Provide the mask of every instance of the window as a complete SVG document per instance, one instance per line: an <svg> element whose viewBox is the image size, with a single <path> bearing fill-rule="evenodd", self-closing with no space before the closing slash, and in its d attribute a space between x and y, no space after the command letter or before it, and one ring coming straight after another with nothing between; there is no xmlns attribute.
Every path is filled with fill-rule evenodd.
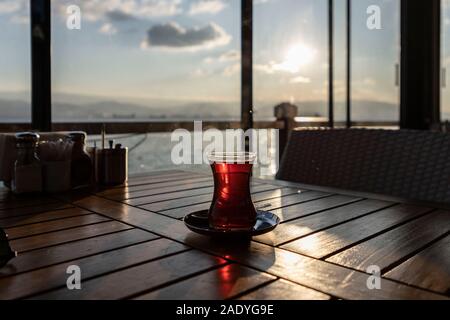
<svg viewBox="0 0 450 320"><path fill-rule="evenodd" d="M254 40L254 102L255 120L266 120L273 117L273 106L283 102L290 102L299 106L299 116L327 119L328 113L328 0L278 0L276 1L254 1L254 24L253 28Z"/></svg>
<svg viewBox="0 0 450 320"><path fill-rule="evenodd" d="M334 65L334 120L337 122L342 124L346 122L347 118L347 41L347 0L333 0L334 8L334 21L333 25L334 35L334 47L333 51Z"/></svg>
<svg viewBox="0 0 450 320"><path fill-rule="evenodd" d="M400 37L400 0L356 0L351 2L352 6L351 10L352 48L351 59L352 71L351 90L352 94L351 109L351 121L395 121L399 121L400 112L399 103L399 89ZM368 29L368 18L378 13L382 29Z"/></svg>
<svg viewBox="0 0 450 320"><path fill-rule="evenodd" d="M442 0L442 23L442 41L441 45L442 51L442 57L441 61L442 67L442 79L441 102L441 120L446 121L450 120L450 92L448 80L448 71L450 68L450 0Z"/></svg>
<svg viewBox="0 0 450 320"><path fill-rule="evenodd" d="M53 122L114 121L176 121L197 119L231 121L240 119L240 48L241 2L234 0L150 0L146 1L110 0L101 1L63 0L52 0L52 80ZM328 0L254 0L253 48L254 56L253 74L254 112L255 121L273 118L273 106L283 102L298 104L302 119L327 121L329 72L328 55ZM351 121L399 121L400 0L351 0ZM29 0L3 0L0 4L1 38L7 45L3 51L0 98L2 117L5 121L30 121L30 75ZM336 122L346 119L346 12L347 0L334 0L334 112ZM74 5L80 8L80 28L68 28L67 23L77 12L72 10ZM380 13L380 29L370 30L367 25L368 17ZM443 90L443 114L447 113L447 94ZM444 32L444 56L446 51L446 32Z"/></svg>
<svg viewBox="0 0 450 320"><path fill-rule="evenodd" d="M31 123L31 67L30 44L30 31L29 6L27 0L2 0L0 3L0 43L2 43L0 57L0 122Z"/></svg>
<svg viewBox="0 0 450 320"><path fill-rule="evenodd" d="M224 0L106 1L53 0L52 5L52 91L53 121L115 121L119 119L137 121L168 120L172 121L197 119L206 120L240 120L240 2ZM67 7L74 4L81 8L81 29L68 29L65 24L68 18Z"/></svg>

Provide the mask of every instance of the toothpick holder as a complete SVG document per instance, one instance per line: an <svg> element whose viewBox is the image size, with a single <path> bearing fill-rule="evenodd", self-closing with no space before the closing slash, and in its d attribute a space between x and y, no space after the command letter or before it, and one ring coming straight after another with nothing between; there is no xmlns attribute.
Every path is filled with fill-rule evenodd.
<svg viewBox="0 0 450 320"><path fill-rule="evenodd" d="M96 179L97 183L107 186L124 184L128 178L128 148L118 148L104 149L96 150L96 155L95 159L96 163Z"/></svg>

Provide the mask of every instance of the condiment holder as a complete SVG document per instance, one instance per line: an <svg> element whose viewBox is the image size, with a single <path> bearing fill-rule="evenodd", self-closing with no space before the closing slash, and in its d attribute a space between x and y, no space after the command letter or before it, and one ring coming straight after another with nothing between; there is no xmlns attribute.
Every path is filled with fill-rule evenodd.
<svg viewBox="0 0 450 320"><path fill-rule="evenodd" d="M98 184L107 186L124 184L127 180L128 176L128 149L119 144L114 145L111 139L109 148L100 149L94 148L86 149L87 134L83 132L55 133L44 133L42 141L40 134L32 132L22 132L14 135L8 134L0 135L0 150L4 152L0 159L0 178L14 193L19 194L39 193L43 192L50 193L64 192L72 189L91 186ZM104 130L102 134L103 139L102 146L104 146Z"/></svg>
<svg viewBox="0 0 450 320"><path fill-rule="evenodd" d="M71 189L71 163L73 142L67 140L59 139L56 141L45 141L39 144L39 157L42 164L43 186L43 191L50 193L64 192Z"/></svg>
<svg viewBox="0 0 450 320"><path fill-rule="evenodd" d="M95 159L97 172L96 173L96 180L99 184L107 186L116 185L120 185L126 182L128 178L128 149L119 144L114 145L112 139L109 144L109 149L95 150Z"/></svg>

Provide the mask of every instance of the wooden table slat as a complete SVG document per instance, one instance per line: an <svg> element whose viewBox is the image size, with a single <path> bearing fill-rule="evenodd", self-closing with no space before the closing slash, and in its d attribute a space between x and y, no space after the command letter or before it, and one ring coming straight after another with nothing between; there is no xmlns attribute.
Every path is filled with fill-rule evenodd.
<svg viewBox="0 0 450 320"><path fill-rule="evenodd" d="M189 251L147 263L109 274L102 277L84 281L82 290L68 290L65 288L33 297L36 299L75 299L79 300L88 299L121 299L136 295L171 282L181 279L226 263L225 260L195 251Z"/></svg>
<svg viewBox="0 0 450 320"><path fill-rule="evenodd" d="M10 261L7 267L0 269L0 278L52 265L96 254L103 252L120 248L155 239L158 237L153 234L145 231L135 229L124 231L73 242L27 252L22 254Z"/></svg>
<svg viewBox="0 0 450 320"><path fill-rule="evenodd" d="M0 298L75 299L120 299L125 298L148 299L327 299L450 299L449 267L450 212L393 198L283 182L252 179L252 198L257 208L274 212L283 220L280 226L270 233L247 242L215 240L190 232L178 218L193 210L208 209L212 198L213 182L211 174L174 170L133 176L124 185L98 191L97 195L91 195L96 190L80 190L50 197L14 196L0 188L0 224L10 233L12 247L20 251L19 255L0 270ZM65 286L67 265L81 265L83 277L83 289L70 291ZM380 290L370 290L366 284L371 274L365 271L368 265L380 265L383 273Z"/></svg>
<svg viewBox="0 0 450 320"><path fill-rule="evenodd" d="M160 188L168 187L173 186L177 186L185 184L199 182L212 181L211 177L188 176L188 177L182 179L178 178L174 180L160 182L156 182L149 184L144 184L132 186L128 186L123 188L117 188L109 189L96 194L108 198L114 199L114 195L115 196L127 195L125 196L130 197L135 193L141 191L152 190Z"/></svg>
<svg viewBox="0 0 450 320"><path fill-rule="evenodd" d="M211 203L212 199L212 195L210 192L209 194L194 196L186 198L163 201L141 206L139 207L151 211L158 212L175 209L179 209L194 205L198 205ZM294 189L278 189L266 191L258 191L259 186L253 186L252 194L252 198L256 205L257 201L262 201L282 196L286 194L291 194L298 192Z"/></svg>
<svg viewBox="0 0 450 320"><path fill-rule="evenodd" d="M65 203L60 202L56 202L50 204L35 206L24 207L6 210L4 211L0 211L0 219L10 218L35 214L58 210L65 209L73 207L72 205Z"/></svg>
<svg viewBox="0 0 450 320"><path fill-rule="evenodd" d="M178 219L184 218L187 214L195 212L200 211L208 210L211 206L210 202L206 203L203 203L189 206L185 207L161 211L161 215L162 214L169 216L173 218Z"/></svg>
<svg viewBox="0 0 450 320"><path fill-rule="evenodd" d="M386 277L400 281L404 283L417 286L445 294L450 296L450 235L449 235L406 261L389 272L384 276Z"/></svg>
<svg viewBox="0 0 450 320"><path fill-rule="evenodd" d="M11 194L9 197L0 202L0 211L5 211L11 209L26 207L37 206L52 204L57 202L57 200L50 198L44 197L28 196L30 195L15 196Z"/></svg>
<svg viewBox="0 0 450 320"><path fill-rule="evenodd" d="M163 201L185 198L198 195L203 195L207 194L210 195L213 191L213 187L212 186L208 187L195 189L186 190L174 192L155 195L143 197L142 198L130 199L123 201L125 203L132 206L140 206Z"/></svg>
<svg viewBox="0 0 450 320"><path fill-rule="evenodd" d="M153 179L160 179L174 177L184 176L193 174L197 174L198 173L188 171L178 170L167 170L165 171L155 171L151 172L137 173L129 175L128 180L130 182L142 180Z"/></svg>
<svg viewBox="0 0 450 320"><path fill-rule="evenodd" d="M323 231L319 232L281 246L283 248L319 259L352 245L360 241L375 235L387 229L408 221L431 210L430 208L407 205L399 205L378 212L375 214L366 216Z"/></svg>
<svg viewBox="0 0 450 320"><path fill-rule="evenodd" d="M377 200L368 199L336 208L328 210L284 223L280 225L271 233L261 236L255 238L255 240L271 245L277 246L299 238L328 228L348 221L393 205L393 203Z"/></svg>
<svg viewBox="0 0 450 320"><path fill-rule="evenodd" d="M183 238L183 242L196 248L201 248L222 256L227 256L231 260L296 283L341 299L367 299L371 300L386 299L446 299L446 297L385 279L381 279L381 290L370 290L367 286L367 281L370 274L352 270L347 268L277 248L255 242L249 244L215 243L200 235L189 234Z"/></svg>
<svg viewBox="0 0 450 320"><path fill-rule="evenodd" d="M155 214L149 220L147 211L116 202L94 197L88 197L76 202L79 206L84 208L139 227L210 253L224 257L253 268L339 298L348 299L445 299L444 296L404 285L385 279L381 280L382 290L369 290L366 285L369 274L348 269L340 266L288 251L255 242L240 244L215 242L206 237L194 234L188 230L181 221Z"/></svg>
<svg viewBox="0 0 450 320"><path fill-rule="evenodd" d="M146 197L149 196L169 193L183 190L198 189L207 187L211 187L214 184L212 179L208 179L207 181L196 182L192 182L184 184L179 184L172 186L157 188L153 189L134 192L130 194L121 194L109 196L110 199L120 201Z"/></svg>
<svg viewBox="0 0 450 320"><path fill-rule="evenodd" d="M170 174L150 175L145 175L135 176L129 177L126 183L122 185L111 187L113 188L108 188L109 190L114 189L119 189L137 185L149 184L172 181L182 179L187 179L193 177L198 177L200 174L193 172L181 172L175 173L175 172Z"/></svg>
<svg viewBox="0 0 450 320"><path fill-rule="evenodd" d="M254 193L258 193L267 191L271 191L279 189L279 186L274 185L270 184L262 184L252 183L251 188L251 192Z"/></svg>
<svg viewBox="0 0 450 320"><path fill-rule="evenodd" d="M255 203L255 205L260 202L265 201L271 200L272 199L276 199L288 196L293 194L297 194L302 191L304 192L303 190L291 188L283 188L277 187L277 189L259 192L255 193L254 191L252 194L252 199Z"/></svg>
<svg viewBox="0 0 450 320"><path fill-rule="evenodd" d="M91 214L91 212L77 208L70 208L53 211L49 211L30 215L7 218L0 219L0 228L9 228L31 224L36 223L49 221L84 215Z"/></svg>
<svg viewBox="0 0 450 320"><path fill-rule="evenodd" d="M210 202L212 201L212 194L208 193L208 194L192 196L190 197L170 200L147 204L147 205L140 206L140 208L151 211L156 212L172 209L178 208Z"/></svg>
<svg viewBox="0 0 450 320"><path fill-rule="evenodd" d="M45 268L6 278L0 279L0 299L15 299L37 294L41 292L54 289L65 286L68 276L66 272L68 266L73 265L79 266L82 272L82 276L83 282L88 279L135 265L170 255L188 250L187 246L165 239L158 239L111 251L80 259L70 261Z"/></svg>
<svg viewBox="0 0 450 320"><path fill-rule="evenodd" d="M140 206L149 204L159 202L176 199L187 198L192 196L201 195L211 195L214 189L211 185L210 187L205 187L180 191L177 191L148 196L140 198L132 199L125 200L124 203L134 206ZM272 185L266 185L252 184L252 192L261 192L278 189L279 187Z"/></svg>
<svg viewBox="0 0 450 320"><path fill-rule="evenodd" d="M294 205L275 210L272 211L279 216L283 223L309 215L321 212L322 211L345 205L351 203L361 200L360 198L338 195L333 195L333 196L322 198L320 197L319 199L301 203Z"/></svg>
<svg viewBox="0 0 450 320"><path fill-rule="evenodd" d="M444 211L437 211L420 218L419 218L374 238L353 247L327 259L329 261L360 270L365 270L372 265L376 265L380 267L383 272L392 265L412 253L413 253L444 234L450 231L450 212Z"/></svg>
<svg viewBox="0 0 450 320"><path fill-rule="evenodd" d="M41 234L49 232L67 229L80 226L93 224L103 222L110 220L109 218L104 217L97 214L89 214L62 219L45 222L41 222L33 224L11 228L7 228L6 231L8 235L10 240Z"/></svg>
<svg viewBox="0 0 450 320"><path fill-rule="evenodd" d="M292 282L280 279L254 291L240 297L239 300L328 300L332 298L330 296L306 287L296 284Z"/></svg>
<svg viewBox="0 0 450 320"><path fill-rule="evenodd" d="M256 203L257 208L267 211L271 211L282 208L287 207L314 200L330 196L331 195L322 192L312 191L305 192L298 192L298 193L275 199L272 199Z"/></svg>
<svg viewBox="0 0 450 320"><path fill-rule="evenodd" d="M132 227L116 221L109 221L105 222L90 225L77 227L65 230L57 231L28 237L10 241L10 244L13 249L19 252L19 254L25 251L34 250L69 242L91 238L126 230L132 229Z"/></svg>
<svg viewBox="0 0 450 320"><path fill-rule="evenodd" d="M212 204L209 202L178 208L161 211L160 212L165 215L175 218L179 219L184 217L189 213L197 211L208 210ZM306 192L294 195L296 196L289 200L289 203L294 202L298 204L299 203L310 201L315 199L324 197L325 195L324 193L311 191L312 192ZM279 199L272 199L272 200L260 202L255 202L255 207L259 210L270 211L271 207L266 205L272 201L276 203L280 203Z"/></svg>
<svg viewBox="0 0 450 320"><path fill-rule="evenodd" d="M137 297L136 300L168 300L172 299L179 300L220 300L232 298L255 287L259 286L276 279L276 277L234 264L230 264L222 267L176 283Z"/></svg>

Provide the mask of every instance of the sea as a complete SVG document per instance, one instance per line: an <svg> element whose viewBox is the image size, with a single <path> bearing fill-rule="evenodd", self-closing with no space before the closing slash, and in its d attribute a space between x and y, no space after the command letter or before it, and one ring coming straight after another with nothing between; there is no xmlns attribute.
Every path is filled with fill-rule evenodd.
<svg viewBox="0 0 450 320"><path fill-rule="evenodd" d="M146 134L137 134L107 135L105 145L107 148L111 139L114 145L120 144L124 147L128 148L128 169L130 177L155 171L176 170L185 170L206 173L210 172L210 165L206 159L207 147L211 142L205 141L201 141L200 145L194 146L194 135L190 133L191 149L186 151L191 154L187 162L179 164L172 156L173 150L180 142L177 137L172 140L172 133L150 133ZM257 160L254 166L254 175L263 178L273 178L277 171L280 158L278 147L277 134L277 130L258 130L258 141L259 149L255 151L261 156L261 161ZM91 147L101 147L101 136L96 135L88 137L87 145ZM194 152L201 155L203 159L202 163L195 163Z"/></svg>

